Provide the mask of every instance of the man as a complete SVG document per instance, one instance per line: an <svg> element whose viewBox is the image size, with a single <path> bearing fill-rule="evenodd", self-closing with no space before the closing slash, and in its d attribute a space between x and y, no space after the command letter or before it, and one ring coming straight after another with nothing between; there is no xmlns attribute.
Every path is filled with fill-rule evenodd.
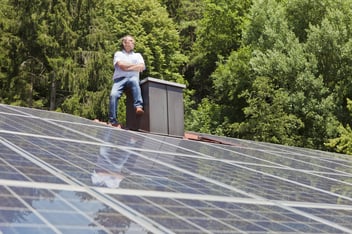
<svg viewBox="0 0 352 234"><path fill-rule="evenodd" d="M113 62L115 68L114 73L112 78L114 83L113 84L110 95L109 114L109 124L115 127L121 128L121 126L118 122L118 103L121 96L126 88L130 88L133 98L133 104L135 108L137 116L144 113L143 108L143 103L139 81L139 73L145 70L145 65L144 60L141 54L133 51L135 43L134 37L128 35L123 37L121 43L122 50L115 52Z"/></svg>

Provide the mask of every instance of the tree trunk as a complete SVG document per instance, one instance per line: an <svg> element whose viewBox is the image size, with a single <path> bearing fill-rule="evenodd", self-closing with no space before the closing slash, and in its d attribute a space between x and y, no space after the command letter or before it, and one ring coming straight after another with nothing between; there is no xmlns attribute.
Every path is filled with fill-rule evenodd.
<svg viewBox="0 0 352 234"><path fill-rule="evenodd" d="M51 83L50 100L50 108L49 110L51 111L56 109L56 84L55 73L53 72L52 71L50 75Z"/></svg>

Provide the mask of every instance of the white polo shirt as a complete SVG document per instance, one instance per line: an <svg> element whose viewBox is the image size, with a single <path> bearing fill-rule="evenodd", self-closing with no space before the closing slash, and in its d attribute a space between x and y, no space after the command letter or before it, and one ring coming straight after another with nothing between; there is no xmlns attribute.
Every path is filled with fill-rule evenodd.
<svg viewBox="0 0 352 234"><path fill-rule="evenodd" d="M138 76L139 78L139 72L137 71L124 71L118 67L117 62L122 61L129 63L136 64L144 63L144 60L141 54L139 53L132 52L128 53L124 50L120 51L115 52L113 62L113 64L115 68L114 73L112 79L114 80L123 77L127 77Z"/></svg>

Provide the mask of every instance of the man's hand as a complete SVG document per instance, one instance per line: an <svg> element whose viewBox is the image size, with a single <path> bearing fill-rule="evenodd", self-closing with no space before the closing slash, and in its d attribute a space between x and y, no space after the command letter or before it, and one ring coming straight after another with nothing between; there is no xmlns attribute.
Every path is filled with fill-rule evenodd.
<svg viewBox="0 0 352 234"><path fill-rule="evenodd" d="M143 63L137 64L133 64L121 61L117 62L117 65L124 71L136 71L141 72L145 70L145 65Z"/></svg>

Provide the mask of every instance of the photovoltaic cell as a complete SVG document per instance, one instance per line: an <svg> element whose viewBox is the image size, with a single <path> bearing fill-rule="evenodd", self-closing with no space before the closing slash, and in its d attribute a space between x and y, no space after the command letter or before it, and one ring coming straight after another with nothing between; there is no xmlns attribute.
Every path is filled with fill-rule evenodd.
<svg viewBox="0 0 352 234"><path fill-rule="evenodd" d="M351 156L313 150L197 133L205 142L113 128L90 120L67 114L5 105L0 106L0 233L170 233L352 233L352 163Z"/></svg>

